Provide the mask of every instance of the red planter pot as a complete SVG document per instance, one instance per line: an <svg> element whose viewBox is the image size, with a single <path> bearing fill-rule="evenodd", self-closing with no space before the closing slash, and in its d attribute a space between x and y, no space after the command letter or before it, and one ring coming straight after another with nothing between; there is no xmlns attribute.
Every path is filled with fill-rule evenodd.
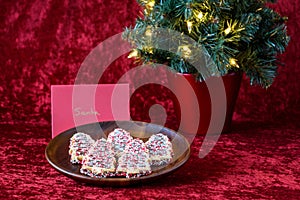
<svg viewBox="0 0 300 200"><path fill-rule="evenodd" d="M174 107L178 123L179 131L187 133L193 133L197 132L199 134L226 132L231 131L231 123L235 105L239 90L242 77L242 73L236 73L232 72L222 77L212 77L203 82L195 81L194 75L188 74L183 74L169 75L168 78L170 85L177 98L174 102Z"/></svg>

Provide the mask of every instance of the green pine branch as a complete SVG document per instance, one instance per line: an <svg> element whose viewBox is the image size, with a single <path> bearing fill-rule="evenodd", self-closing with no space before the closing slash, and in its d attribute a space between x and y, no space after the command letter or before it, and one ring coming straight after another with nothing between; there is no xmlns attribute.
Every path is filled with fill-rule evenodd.
<svg viewBox="0 0 300 200"><path fill-rule="evenodd" d="M134 28L130 27L125 29L123 34L123 38L130 42L135 50L135 58L138 62L151 63L159 63L168 64L171 69L183 73L199 73L198 76L204 79L212 75L218 74L223 75L232 70L242 70L250 79L250 84L258 84L264 87L268 87L272 84L277 72L277 66L279 62L276 58L279 53L283 53L289 41L285 24L286 19L271 9L265 6L266 3L274 3L274 0L154 0L137 0L144 9L144 16L138 17ZM172 34L168 40L160 36L159 28L169 30L173 30L186 36L192 40ZM200 62L201 52L206 60L212 60L214 63L207 61L207 74L200 72L195 63ZM165 49L161 49L162 44L172 47L169 51Z"/></svg>

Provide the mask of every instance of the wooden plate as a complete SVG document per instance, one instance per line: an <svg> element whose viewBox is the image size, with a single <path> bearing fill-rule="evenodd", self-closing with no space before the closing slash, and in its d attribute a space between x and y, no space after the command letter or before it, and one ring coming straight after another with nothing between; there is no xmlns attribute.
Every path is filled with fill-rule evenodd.
<svg viewBox="0 0 300 200"><path fill-rule="evenodd" d="M190 155L190 147L188 141L180 134L167 128L157 125L143 122L129 121L110 121L106 122L103 122L88 124L67 130L58 135L50 141L46 148L45 153L46 158L51 165L57 170L63 174L77 181L105 186L122 186L151 181L164 176L174 171L184 164L188 159ZM94 140L104 137L106 138L109 133L118 127L119 127L130 132L133 137L137 137L145 141L152 135L160 132L168 136L171 141L173 146L174 156L170 163L157 167L151 166L152 173L146 176L135 178L116 177L110 178L95 178L84 175L79 172L81 165L75 165L70 163L70 157L68 153L69 140L75 132L83 132L90 135Z"/></svg>

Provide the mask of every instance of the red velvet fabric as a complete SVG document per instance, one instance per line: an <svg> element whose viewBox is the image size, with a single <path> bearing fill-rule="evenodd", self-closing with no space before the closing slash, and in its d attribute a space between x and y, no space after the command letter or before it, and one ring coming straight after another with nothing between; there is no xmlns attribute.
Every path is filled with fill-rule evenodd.
<svg viewBox="0 0 300 200"><path fill-rule="evenodd" d="M54 84L73 84L80 65L89 52L102 41L122 31L125 26L133 25L140 10L135 0L112 1L104 0L83 1L79 0L70 1L62 0L27 0L25 1L0 1L0 62L1 66L0 81L0 120L1 136L0 155L2 159L0 175L0 197L4 199L92 199L96 198L125 199L263 199L297 199L300 195L300 146L299 142L300 136L300 87L299 83L300 73L300 44L298 34L300 26L300 1L279 0L277 4L270 6L289 18L288 29L291 40L286 52L279 58L285 63L285 67L280 68L278 76L272 86L266 90L256 86L250 86L248 79L244 77L238 99L234 116L233 132L222 135L212 152L202 160L197 155L204 136L197 136L192 146L192 155L188 162L176 172L164 179L147 184L125 188L104 188L78 183L58 173L47 162L44 155L44 150L51 137L50 114L50 86ZM133 119L149 121L147 108L154 103L159 103L167 109L169 126L175 121L170 98L170 92L166 90L157 94L157 88L141 89L135 92L131 100L131 114ZM125 72L134 67L133 63L125 55L113 62L99 83L115 83Z"/></svg>

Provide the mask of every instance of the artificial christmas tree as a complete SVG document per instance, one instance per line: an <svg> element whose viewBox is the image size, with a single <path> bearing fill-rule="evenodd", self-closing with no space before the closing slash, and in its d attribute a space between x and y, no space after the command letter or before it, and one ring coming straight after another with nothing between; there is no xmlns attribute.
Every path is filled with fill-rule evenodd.
<svg viewBox="0 0 300 200"><path fill-rule="evenodd" d="M166 65L175 72L180 73L188 80L194 91L190 92L183 82L169 78L169 82L174 86L173 91L185 96L183 105L175 101L175 111L182 127L180 130L184 132L192 132L196 129L198 133L214 132L229 132L235 103L239 89L242 71L250 80L250 84L257 84L267 88L272 84L277 72L277 67L280 63L277 58L277 53L283 53L289 41L285 24L286 19L265 5L270 3L275 1L259 0L157 0L137 0L144 9L141 17L137 18L135 27L126 28L122 36L134 47L128 57L134 57L138 63L151 64L161 63ZM223 83L219 85L225 89L225 93L220 99L211 99L213 92L218 93L216 87L218 80L211 76L222 76ZM203 81L210 78L210 85L214 85L215 89L208 89ZM195 92L197 97L197 104L192 104L190 100ZM211 107L218 108L219 112L213 112ZM195 77L198 82L192 81L190 76ZM198 124L198 129L191 128ZM202 119L198 120L199 112Z"/></svg>
<svg viewBox="0 0 300 200"><path fill-rule="evenodd" d="M224 75L232 71L243 71L250 79L250 84L258 84L266 88L272 84L277 72L277 65L280 64L277 58L277 54L284 52L289 40L286 30L285 22L286 18L280 16L278 13L267 7L266 3L274 3L274 0L138 0L139 4L144 8L143 15L136 20L136 24L134 28L126 28L123 35L125 39L133 45L134 49L129 56L145 63L161 63L166 64L172 69L181 73L196 74L199 80L203 80L210 76L219 75ZM182 37L178 41L178 34L169 34L169 42L179 42L174 45L177 49L169 51L159 48L166 38L161 36L163 30L180 32ZM198 48L201 47L201 53L206 55L213 63L204 70L197 70L192 64L199 56Z"/></svg>

